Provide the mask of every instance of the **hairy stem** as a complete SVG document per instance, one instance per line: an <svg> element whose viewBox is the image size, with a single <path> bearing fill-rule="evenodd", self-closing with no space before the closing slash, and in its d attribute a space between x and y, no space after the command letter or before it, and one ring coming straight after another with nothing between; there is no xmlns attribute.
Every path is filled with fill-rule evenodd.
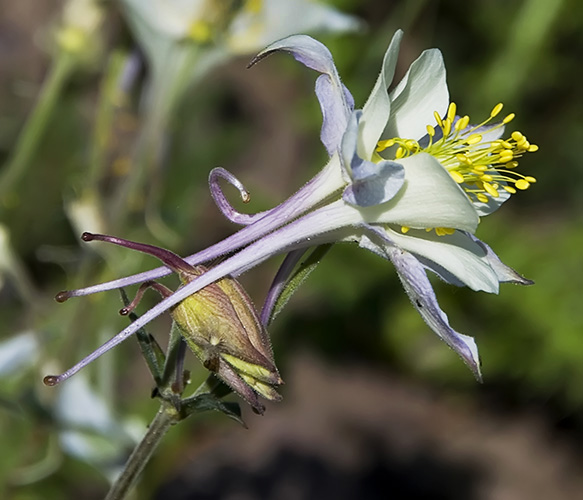
<svg viewBox="0 0 583 500"><path fill-rule="evenodd" d="M125 498L135 484L141 473L152 456L158 445L169 429L180 417L174 408L167 404L163 403L152 422L151 422L145 435L142 440L137 446L132 453L124 467L124 469L111 488L107 495L105 500L121 500Z"/></svg>

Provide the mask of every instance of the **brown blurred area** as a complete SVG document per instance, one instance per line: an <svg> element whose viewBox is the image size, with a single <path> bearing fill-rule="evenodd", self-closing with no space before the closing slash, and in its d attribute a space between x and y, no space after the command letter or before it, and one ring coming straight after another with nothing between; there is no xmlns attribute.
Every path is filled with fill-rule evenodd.
<svg viewBox="0 0 583 500"><path fill-rule="evenodd" d="M249 430L235 429L194 433L193 441L184 442L180 453L184 459L176 471L166 470L171 480L158 490L155 499L288 500L422 499L465 500L573 500L582 497L581 458L568 436L555 436L540 416L527 411L505 414L481 402L469 402L452 394L444 394L383 371L370 369L359 364L333 365L311 354L299 353L287 367L285 399L280 405L270 405L264 418L248 418Z"/></svg>

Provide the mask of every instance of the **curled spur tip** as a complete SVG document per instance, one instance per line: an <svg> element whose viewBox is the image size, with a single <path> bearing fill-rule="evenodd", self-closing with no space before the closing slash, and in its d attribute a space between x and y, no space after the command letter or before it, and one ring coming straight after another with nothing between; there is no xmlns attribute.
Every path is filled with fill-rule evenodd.
<svg viewBox="0 0 583 500"><path fill-rule="evenodd" d="M268 212L261 212L254 214L245 214L238 211L228 202L219 184L220 177L225 180L239 191L242 201L247 204L250 200L250 196L248 191L237 177L227 170L221 167L216 167L209 173L209 185L212 197L215 203L223 215L232 222L241 225L249 225L263 217Z"/></svg>

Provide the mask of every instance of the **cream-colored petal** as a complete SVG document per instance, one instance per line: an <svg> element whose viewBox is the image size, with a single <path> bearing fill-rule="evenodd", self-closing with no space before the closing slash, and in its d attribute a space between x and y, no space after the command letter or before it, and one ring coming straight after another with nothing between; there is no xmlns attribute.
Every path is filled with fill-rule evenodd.
<svg viewBox="0 0 583 500"><path fill-rule="evenodd" d="M421 153L397 161L405 167L405 184L399 193L388 202L374 207L362 208L363 217L368 223L380 222L397 224L414 228L427 228L442 227L460 229L473 233L477 227L479 219L475 209L469 199L439 162L432 156L426 153Z"/></svg>
<svg viewBox="0 0 583 500"><path fill-rule="evenodd" d="M400 44L403 34L402 30L398 30L394 35L384 56L380 74L368 99L363 109L362 117L360 123L360 138L358 146L358 152L361 157L366 160L372 159L374 153L378 142L387 124L391 110L391 105L388 92L388 88L393 78L397 61Z"/></svg>
<svg viewBox="0 0 583 500"><path fill-rule="evenodd" d="M487 254L484 248L464 234L457 232L451 235L437 236L434 232L428 233L423 230L415 230L404 234L387 228L387 236L401 248L405 250L430 261L428 267L432 267L430 263L435 263L470 288L476 291L483 291L491 293L498 293L499 283L496 272L489 263ZM435 269L438 274L440 269Z"/></svg>
<svg viewBox="0 0 583 500"><path fill-rule="evenodd" d="M414 61L405 76L390 95L391 103L391 115L385 131L382 138L398 137L418 140L426 134L426 126L435 124L434 110L441 116L445 115L449 102L449 95L446 80L446 72L441 52L435 48L423 52L418 59Z"/></svg>

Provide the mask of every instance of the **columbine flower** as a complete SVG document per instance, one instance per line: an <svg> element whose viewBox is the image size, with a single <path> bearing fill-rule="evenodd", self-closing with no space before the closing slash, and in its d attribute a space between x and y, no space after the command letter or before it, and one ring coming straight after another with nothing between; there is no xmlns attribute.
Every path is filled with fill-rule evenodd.
<svg viewBox="0 0 583 500"><path fill-rule="evenodd" d="M245 201L249 196L242 184L226 170L214 169L210 176L211 193L220 210L232 221L247 226L230 237L185 259L192 266L228 253L230 257L189 282L155 306L65 375L70 376L86 363L122 341L151 320L212 283L228 275L237 276L276 254L290 252L275 280L262 315L263 324L268 322L276 296L289 276L298 257L306 248L329 242L352 241L392 262L410 299L428 325L464 360L479 379L480 371L477 348L473 339L452 329L445 314L440 308L426 273L428 268L447 282L497 294L500 282L531 283L501 262L491 249L473 235L479 223L479 217L495 210L517 189L526 189L535 179L516 173L516 158L537 148L516 131L503 140L504 127L514 116L509 114L500 123L492 121L501 111L502 105L495 106L488 119L476 126L470 125L468 117L457 117L455 105L450 104L441 53L434 49L426 51L412 64L404 78L390 94L387 90L392 80L402 33L397 31L385 55L380 75L363 110L355 110L352 96L341 82L330 53L325 46L307 36L292 36L271 45L253 60L252 64L276 51L288 52L304 65L321 73L316 83L316 91L323 113L322 140L331 158L320 173L284 203L266 212L250 215L237 212L230 206L218 185L218 178L223 177L238 189ZM61 300L155 279L169 273L165 267L111 282L60 294Z"/></svg>

